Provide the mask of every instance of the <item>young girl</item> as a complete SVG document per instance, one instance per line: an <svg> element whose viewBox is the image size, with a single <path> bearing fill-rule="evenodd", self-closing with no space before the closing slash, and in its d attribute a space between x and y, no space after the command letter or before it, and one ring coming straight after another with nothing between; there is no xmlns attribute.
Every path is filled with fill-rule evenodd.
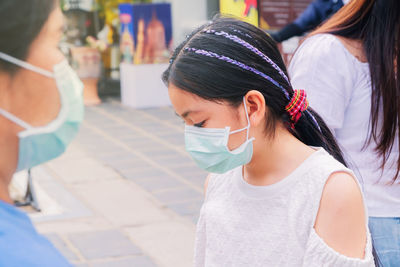
<svg viewBox="0 0 400 267"><path fill-rule="evenodd" d="M371 241L367 226L367 217L360 188L352 172L346 168L342 155L332 135L322 120L308 105L304 90L292 90L280 53L271 38L259 29L249 24L232 19L218 19L197 29L177 48L163 77L175 110L185 121L185 136L186 148L197 164L211 173L206 182L206 194L197 228L195 266L342 266L374 266Z"/></svg>

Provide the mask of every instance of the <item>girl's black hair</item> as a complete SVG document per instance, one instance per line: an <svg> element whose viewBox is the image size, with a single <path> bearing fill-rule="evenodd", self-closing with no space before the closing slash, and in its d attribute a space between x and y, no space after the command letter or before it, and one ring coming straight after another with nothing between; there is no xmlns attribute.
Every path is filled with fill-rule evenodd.
<svg viewBox="0 0 400 267"><path fill-rule="evenodd" d="M21 60L25 60L28 54L31 44L38 35L43 27L49 16L56 6L56 0L0 0L0 52L10 55ZM13 74L20 68L14 64L9 63L3 60L0 60L0 71L4 71L10 74Z"/></svg>
<svg viewBox="0 0 400 267"><path fill-rule="evenodd" d="M234 106L239 106L248 91L257 90L263 94L269 111L266 123L266 133L274 134L277 122L283 122L291 133L305 144L311 146L322 147L340 162L346 165L343 155L332 134L319 115L310 108L305 111L293 129L290 127L291 121L289 115L285 110L294 92L290 83L284 76L288 76L284 63L273 39L267 34L258 28L248 23L231 18L217 18L193 31L184 42L179 45L174 52L168 69L163 73L162 78L167 85L171 83L179 88L211 101L226 101ZM199 50L214 55L227 58L231 60L223 60L194 52ZM264 73L277 82L277 85L259 74ZM272 60L278 66L274 66L266 61L262 54ZM246 65L231 64L232 60ZM285 90L289 97L285 96Z"/></svg>

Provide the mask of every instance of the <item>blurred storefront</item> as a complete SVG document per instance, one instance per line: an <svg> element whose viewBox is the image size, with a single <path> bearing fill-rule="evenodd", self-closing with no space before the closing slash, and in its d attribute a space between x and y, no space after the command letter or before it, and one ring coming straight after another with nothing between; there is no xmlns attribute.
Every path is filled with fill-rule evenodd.
<svg viewBox="0 0 400 267"><path fill-rule="evenodd" d="M170 0L166 1L158 0L61 0L61 6L66 17L66 30L64 40L61 47L85 84L85 95L87 104L98 104L100 100L97 95L121 95L121 100L124 104L138 108L165 105L169 104L167 92L160 78L162 71L167 68L169 58L174 46L179 43L197 26L204 23L219 13L233 15L266 30L277 30L292 21L304 10L311 0L183 0ZM280 48L287 62L298 45L300 38L293 38L281 44Z"/></svg>
<svg viewBox="0 0 400 267"><path fill-rule="evenodd" d="M200 1L172 0L168 1L135 0L61 0L61 6L66 18L66 31L61 47L85 85L85 103L88 105L100 103L100 98L96 95L120 95L123 103L137 107L148 107L169 104L167 93L160 79L162 71L166 68L174 43L173 35L180 42L193 27L206 21L206 2ZM163 90L166 92L158 92L154 90ZM177 27L172 27L173 23Z"/></svg>
<svg viewBox="0 0 400 267"><path fill-rule="evenodd" d="M259 26L258 2L257 0L245 0L241 1L229 0L220 0L219 3L219 9L221 14L233 15L234 16L242 19L242 20L252 24L256 26Z"/></svg>
<svg viewBox="0 0 400 267"><path fill-rule="evenodd" d="M259 9L260 17L260 28L271 31L278 30L282 28L295 20L307 7L313 0L260 0L260 5ZM278 45L282 54L284 60L287 64L290 60L298 46L302 38L300 37L292 37L292 38Z"/></svg>
<svg viewBox="0 0 400 267"><path fill-rule="evenodd" d="M279 30L296 19L306 8L313 0L232 0L219 0L220 8L221 13L229 14L242 19L255 25L268 32ZM294 37L278 45L285 62L288 63L299 44L302 37Z"/></svg>

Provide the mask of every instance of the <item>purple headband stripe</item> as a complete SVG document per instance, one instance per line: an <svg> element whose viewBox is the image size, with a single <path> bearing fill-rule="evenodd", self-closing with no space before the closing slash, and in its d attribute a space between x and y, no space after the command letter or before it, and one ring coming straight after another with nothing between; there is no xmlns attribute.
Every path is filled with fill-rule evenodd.
<svg viewBox="0 0 400 267"><path fill-rule="evenodd" d="M244 33L242 31L232 28L231 28L233 31L241 34L246 36L247 37L251 39L253 39L252 36L248 35L250 34Z"/></svg>
<svg viewBox="0 0 400 267"><path fill-rule="evenodd" d="M276 70L277 70L282 77L290 84L288 77L285 74L280 67L267 56L258 49L249 43L238 37L238 36L227 33L223 31L217 31L209 29L205 29L207 30L203 30L203 32L208 33L214 34L220 36L222 36L239 44L243 46L248 49L262 58L268 63Z"/></svg>
<svg viewBox="0 0 400 267"><path fill-rule="evenodd" d="M264 78L269 81L276 86L281 89L281 90L285 95L288 100L290 99L289 93L276 81L269 76L261 72L256 69L236 60L230 58L225 56L222 56L213 52L207 51L205 50L188 47L186 47L185 50L194 52L194 53L218 59L237 66L243 69L254 73Z"/></svg>

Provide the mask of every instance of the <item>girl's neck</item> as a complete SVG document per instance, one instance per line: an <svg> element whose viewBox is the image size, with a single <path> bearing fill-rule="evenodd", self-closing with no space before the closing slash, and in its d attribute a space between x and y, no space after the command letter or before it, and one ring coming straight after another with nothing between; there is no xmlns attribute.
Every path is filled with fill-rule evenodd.
<svg viewBox="0 0 400 267"><path fill-rule="evenodd" d="M282 127L278 127L274 138L270 139L272 141L266 141L260 138L254 142L254 150L253 157L250 163L244 166L243 174L246 181L253 185L270 185L278 182L286 177L298 167L305 160L312 154L315 150L301 142L284 128Z"/></svg>
<svg viewBox="0 0 400 267"><path fill-rule="evenodd" d="M367 63L368 61L365 52L363 44L361 41L362 40L357 40L351 39L344 37L340 36L336 36L343 45L356 59L362 63Z"/></svg>

